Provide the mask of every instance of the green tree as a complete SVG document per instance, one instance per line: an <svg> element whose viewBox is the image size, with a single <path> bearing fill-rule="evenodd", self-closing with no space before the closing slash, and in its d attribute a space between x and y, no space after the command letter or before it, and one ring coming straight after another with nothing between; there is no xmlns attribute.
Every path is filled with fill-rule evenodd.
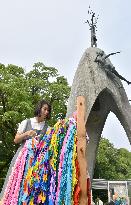
<svg viewBox="0 0 131 205"><path fill-rule="evenodd" d="M50 67L45 66L42 62L33 64L33 68L30 72L26 73L24 69L20 67L14 65L10 65L6 66L0 63L0 178L4 177L7 171L7 169L12 158L18 147L18 146L14 145L13 141L16 131L18 123L24 119L33 116L34 108L37 102L41 99L46 99L51 103L52 107L52 116L50 121L50 125L52 125L57 121L58 117L65 117L67 101L70 93L70 88L66 79L58 74L58 70L56 68Z"/></svg>
<svg viewBox="0 0 131 205"><path fill-rule="evenodd" d="M95 169L94 174L94 178L101 178L109 180L122 180L131 178L131 153L127 150L123 148L119 149L115 148L109 141L108 139L101 138L97 154L96 161Z"/></svg>
<svg viewBox="0 0 131 205"><path fill-rule="evenodd" d="M110 140L102 138L101 139L99 145L97 154L95 167L94 174L94 178L97 178L109 180L123 180L130 179L131 177L131 152L123 148L119 149L115 148L113 144L108 141ZM99 196L100 199L104 202L108 201L107 200L107 196L108 196L107 190L93 190L93 196L94 200Z"/></svg>
<svg viewBox="0 0 131 205"><path fill-rule="evenodd" d="M122 179L131 179L131 151L130 153L127 149L123 148L119 148L117 153L118 155L118 161L121 166L117 166L116 169L117 172L122 173L122 177L121 175L120 179L124 178Z"/></svg>

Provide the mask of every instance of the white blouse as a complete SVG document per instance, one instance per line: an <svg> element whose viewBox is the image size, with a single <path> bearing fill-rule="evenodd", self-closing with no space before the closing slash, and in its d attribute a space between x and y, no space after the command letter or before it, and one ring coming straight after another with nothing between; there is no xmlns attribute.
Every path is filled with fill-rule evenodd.
<svg viewBox="0 0 131 205"><path fill-rule="evenodd" d="M31 122L31 124L32 128L38 130L42 130L45 124L45 121L43 121L38 123L36 119L36 117L32 118L30 118ZM17 131L19 134L22 134L24 131L26 127L27 121L27 119L23 120L19 125Z"/></svg>

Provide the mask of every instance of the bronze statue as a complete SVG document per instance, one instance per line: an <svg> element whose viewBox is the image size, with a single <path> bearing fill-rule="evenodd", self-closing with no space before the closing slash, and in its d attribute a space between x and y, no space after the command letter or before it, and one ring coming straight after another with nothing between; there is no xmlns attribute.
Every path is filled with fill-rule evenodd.
<svg viewBox="0 0 131 205"><path fill-rule="evenodd" d="M96 26L98 18L99 17L95 18L95 13L91 10L90 12L88 9L88 14L91 14L91 21L90 23L88 19L85 23L88 23L89 26L91 31L91 47L97 47L97 42L96 33L96 29L97 27ZM90 10L90 7L89 8Z"/></svg>
<svg viewBox="0 0 131 205"><path fill-rule="evenodd" d="M95 58L95 62L96 62L104 68L106 72L110 74L111 73L118 77L120 79L126 82L128 85L131 84L131 82L126 79L118 73L115 69L115 67L106 60L109 56L114 55L118 53L121 53L119 52L111 53L107 55L104 55L104 51L100 51L97 55L96 60Z"/></svg>

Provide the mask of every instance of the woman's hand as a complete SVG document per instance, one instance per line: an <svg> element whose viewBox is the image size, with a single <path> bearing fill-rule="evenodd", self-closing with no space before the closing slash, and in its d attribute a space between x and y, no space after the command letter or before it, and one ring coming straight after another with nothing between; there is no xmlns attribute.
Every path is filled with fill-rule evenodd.
<svg viewBox="0 0 131 205"><path fill-rule="evenodd" d="M35 130L30 130L25 133L27 137L35 137L37 134Z"/></svg>
<svg viewBox="0 0 131 205"><path fill-rule="evenodd" d="M30 137L35 137L37 134L35 130L30 130L28 131L27 131L21 134L19 133L16 134L14 141L16 144L19 143L20 143L24 140L28 139Z"/></svg>

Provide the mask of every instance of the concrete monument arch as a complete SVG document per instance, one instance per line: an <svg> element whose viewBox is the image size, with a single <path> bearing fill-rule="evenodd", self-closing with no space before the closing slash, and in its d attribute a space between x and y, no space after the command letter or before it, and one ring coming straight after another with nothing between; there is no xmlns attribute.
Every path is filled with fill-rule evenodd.
<svg viewBox="0 0 131 205"><path fill-rule="evenodd" d="M90 174L91 179L93 176L93 171L94 169L97 150L103 128L108 115L110 111L114 113L119 120L125 131L128 137L130 144L131 142L131 106L129 103L126 93L120 80L115 74L111 72L107 72L106 68L99 63L95 61L99 53L106 54L100 49L91 47L86 50L81 59L75 74L68 103L67 112L67 117L71 116L76 109L76 98L79 96L84 96L86 101L86 127L88 135L90 139L87 150L88 169ZM114 68L108 57L106 63Z"/></svg>

